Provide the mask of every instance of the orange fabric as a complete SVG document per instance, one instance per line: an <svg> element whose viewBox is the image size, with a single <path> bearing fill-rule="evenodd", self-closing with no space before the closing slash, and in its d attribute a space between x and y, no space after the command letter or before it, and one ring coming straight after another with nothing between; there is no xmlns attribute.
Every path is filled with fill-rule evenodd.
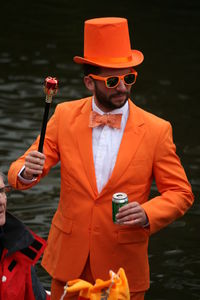
<svg viewBox="0 0 200 300"><path fill-rule="evenodd" d="M90 298L88 299L97 300L101 300L103 295L105 296L106 294L110 296L108 296L108 300L114 300L118 299L121 300L130 300L130 295L128 282L123 268L120 268L117 273L115 273L111 271L109 272L109 276L110 278L106 280L98 279L96 280L95 284L90 290Z"/></svg>
<svg viewBox="0 0 200 300"><path fill-rule="evenodd" d="M52 280L51 289L51 300L60 300L60 299L63 294L65 283L54 279ZM144 300L145 292L133 292L131 293L130 294L130 300ZM74 292L76 293L68 293L64 298L64 300L77 300L78 298L79 297L79 300L85 300L85 298L86 297L78 296L78 292Z"/></svg>
<svg viewBox="0 0 200 300"><path fill-rule="evenodd" d="M121 267L117 273L117 274L111 271L109 273L110 278L106 280L98 279L96 280L94 285L93 285L87 281L81 279L77 279L73 280L67 282L67 284L64 288L65 291L62 296L63 300L65 296L76 295L73 293L78 292L78 299L80 300L84 299L93 300L100 300L105 297L109 300L130 300L130 295L128 283L124 270Z"/></svg>
<svg viewBox="0 0 200 300"><path fill-rule="evenodd" d="M65 291L63 295L64 297L65 293L70 296L71 292L72 294L77 293L77 299L80 299L80 295L81 293L81 298L88 299L90 299L90 289L94 286L88 282L81 279L74 279L76 280L69 281L67 282L67 286L65 286Z"/></svg>
<svg viewBox="0 0 200 300"><path fill-rule="evenodd" d="M100 18L92 19L85 21L84 34L84 57L75 56L74 61L81 64L86 63L105 67L116 68L122 68L134 66L141 64L144 58L142 52L135 50L131 50L131 46L130 42L128 26L127 19L124 18L108 17L106 18Z"/></svg>
<svg viewBox="0 0 200 300"><path fill-rule="evenodd" d="M129 115L113 172L107 184L99 194L97 189L92 147L92 130L88 125L92 104L92 97L85 99L59 104L48 124L44 146L44 151L46 158L43 177L49 172L50 168L61 160L61 188L58 208L53 218L47 245L43 257L42 264L52 277L65 282L79 277L85 265L89 252L91 270L94 278L101 278L105 280L110 269L116 272L121 266L125 270L131 292L144 291L148 289L149 285L148 245L149 235L158 231L177 218L183 215L192 204L193 200L193 195L185 173L175 152L175 145L173 144L171 127L169 123L146 112L136 106L129 100ZM150 226L146 228L123 226L112 222L112 195L119 191L123 191L128 195L129 201L138 201L146 211ZM17 175L24 163L24 155L11 165L8 176L10 184L19 189L27 189L40 180L42 176L38 176L37 181L27 186L18 180ZM148 200L153 177L154 175L160 195ZM38 143L38 138L36 142L30 149L37 149Z"/></svg>
<svg viewBox="0 0 200 300"><path fill-rule="evenodd" d="M130 294L130 300L144 300L145 292L134 292Z"/></svg>
<svg viewBox="0 0 200 300"><path fill-rule="evenodd" d="M108 125L108 126L113 128L120 129L121 125L121 122L122 114L105 114L101 115L96 112L92 111L91 111L90 115L89 126L90 127L92 128L97 127L101 125Z"/></svg>
<svg viewBox="0 0 200 300"><path fill-rule="evenodd" d="M64 286L66 285L66 282L59 281L55 279L52 279L51 290L51 300L55 300L60 299L63 294L64 290ZM82 272L80 277L81 279L90 283L91 283L91 285L95 283L95 281L91 272L89 257L88 258L84 268ZM64 299L77 300L79 292L79 290L73 292L67 293Z"/></svg>
<svg viewBox="0 0 200 300"><path fill-rule="evenodd" d="M51 300L60 300L62 295L63 295L64 289L64 287L66 283L55 279L52 279L51 288ZM78 292L74 292L74 293L67 294L64 298L64 300L77 300L78 296Z"/></svg>

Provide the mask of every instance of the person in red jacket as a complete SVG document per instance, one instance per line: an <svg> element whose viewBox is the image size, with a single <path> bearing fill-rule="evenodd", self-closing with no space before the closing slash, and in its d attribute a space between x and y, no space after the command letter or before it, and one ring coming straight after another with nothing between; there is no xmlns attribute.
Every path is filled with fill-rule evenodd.
<svg viewBox="0 0 200 300"><path fill-rule="evenodd" d="M43 252L46 245L46 242L41 238L29 230L23 223L10 213L6 211L6 204L7 200L6 193L10 190L10 186L5 186L2 173L0 173L0 258L1 262L0 275L0 300L49 300L50 298L37 277L34 266Z"/></svg>

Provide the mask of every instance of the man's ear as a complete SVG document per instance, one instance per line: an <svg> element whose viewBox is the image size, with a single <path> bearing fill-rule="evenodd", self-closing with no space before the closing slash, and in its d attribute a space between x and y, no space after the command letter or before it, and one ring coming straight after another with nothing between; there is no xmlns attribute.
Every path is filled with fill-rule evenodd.
<svg viewBox="0 0 200 300"><path fill-rule="evenodd" d="M84 82L86 87L89 91L94 92L95 88L95 86L94 82L92 78L88 76L84 76Z"/></svg>

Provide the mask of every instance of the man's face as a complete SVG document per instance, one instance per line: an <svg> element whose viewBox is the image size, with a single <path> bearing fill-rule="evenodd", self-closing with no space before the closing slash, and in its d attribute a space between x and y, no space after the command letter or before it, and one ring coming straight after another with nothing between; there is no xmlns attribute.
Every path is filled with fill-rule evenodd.
<svg viewBox="0 0 200 300"><path fill-rule="evenodd" d="M95 101L98 107L102 110L106 112L122 107L126 102L130 96L131 86L124 83L121 79L119 83L115 88L110 88L106 87L105 82L103 81L92 79L94 82L94 88L93 92ZM131 68L117 69L101 68L100 71L99 76L107 77L110 76L123 75L127 74L131 72Z"/></svg>
<svg viewBox="0 0 200 300"><path fill-rule="evenodd" d="M6 216L6 207L7 199L6 194L2 191L0 190L0 226L3 226L5 224ZM2 178L1 177L0 175L0 189L3 188L5 185Z"/></svg>

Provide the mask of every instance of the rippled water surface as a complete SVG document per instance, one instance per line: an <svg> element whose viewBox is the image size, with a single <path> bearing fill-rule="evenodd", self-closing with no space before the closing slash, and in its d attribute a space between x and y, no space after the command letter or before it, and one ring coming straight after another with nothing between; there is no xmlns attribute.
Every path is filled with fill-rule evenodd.
<svg viewBox="0 0 200 300"><path fill-rule="evenodd" d="M128 18L131 37L131 42L133 47L142 51L145 57L144 63L137 69L139 74L137 83L134 87L132 97L134 102L141 107L171 122L174 130L174 139L177 146L177 150L193 188L196 200L194 205L185 216L151 238L149 250L151 269L151 288L147 295L146 299L162 300L173 299L191 300L200 299L200 244L199 231L200 207L199 202L200 180L200 136L199 132L200 106L199 80L200 60L200 4L198 0L182 1L134 1L102 1L94 5L94 1L85 1L80 3L62 0L25 1L8 1L1 4L0 69L0 169L6 173L11 162L21 155L40 132L44 106L44 96L42 86L45 77L49 75L58 76L60 84L59 92L54 100L51 109L51 115L57 103L67 100L76 99L88 95L82 83L81 68L72 62L73 55L82 55L83 41L83 23L85 19L101 16L119 16ZM52 169L46 178L35 187L30 190L13 192L9 199L8 207L30 227L43 237L47 237L52 217L58 204L60 179L59 180L59 165ZM38 266L39 275L46 288L50 287L50 278L40 266ZM151 195L155 193L154 186Z"/></svg>

